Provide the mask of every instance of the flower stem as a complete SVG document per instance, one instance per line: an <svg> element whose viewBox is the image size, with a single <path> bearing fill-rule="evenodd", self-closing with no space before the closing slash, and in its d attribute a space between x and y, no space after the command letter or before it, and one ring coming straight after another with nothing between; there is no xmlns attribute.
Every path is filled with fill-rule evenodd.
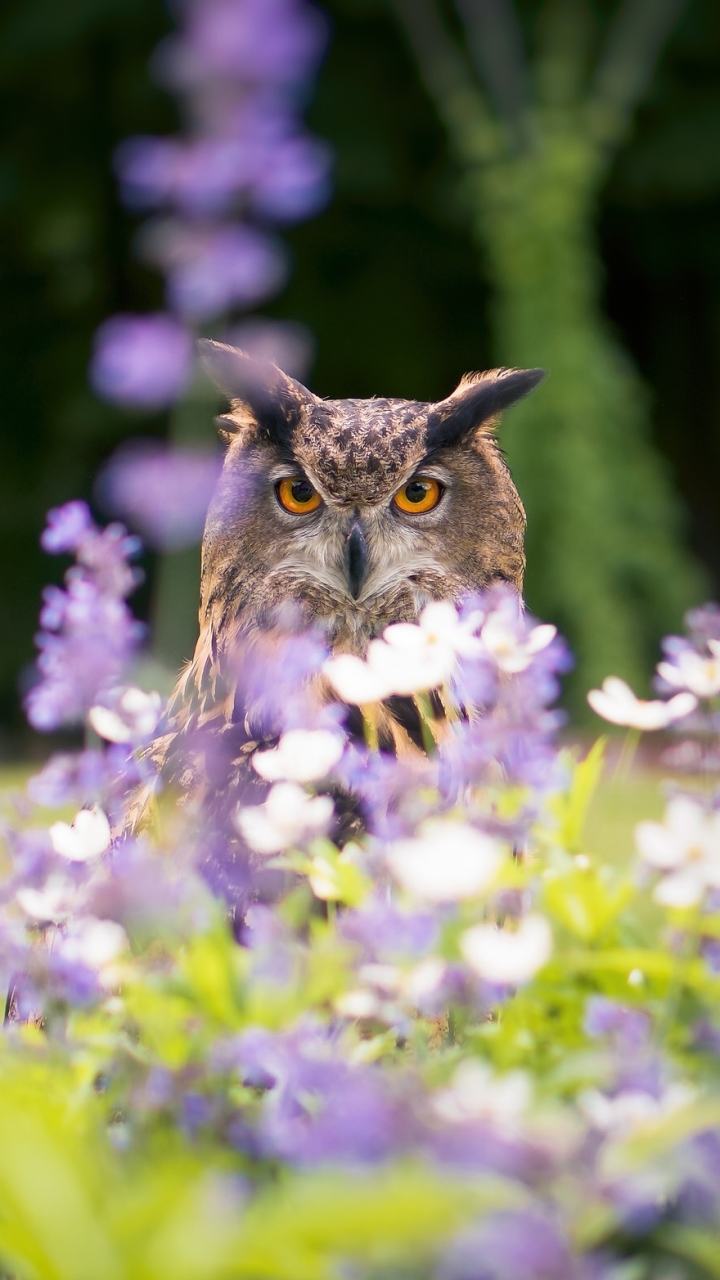
<svg viewBox="0 0 720 1280"><path fill-rule="evenodd" d="M641 735L641 730L630 726L624 739L614 776L614 781L624 781L628 777L634 761Z"/></svg>
<svg viewBox="0 0 720 1280"><path fill-rule="evenodd" d="M378 751L379 747L378 718L378 708L376 704L367 704L361 708L363 719L364 733L366 744L370 750Z"/></svg>

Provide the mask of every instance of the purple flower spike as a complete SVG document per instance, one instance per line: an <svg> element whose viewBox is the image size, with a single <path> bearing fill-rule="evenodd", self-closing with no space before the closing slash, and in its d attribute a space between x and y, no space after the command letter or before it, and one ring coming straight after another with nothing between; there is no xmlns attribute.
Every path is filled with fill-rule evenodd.
<svg viewBox="0 0 720 1280"><path fill-rule="evenodd" d="M172 404L183 392L191 376L193 357L192 339L180 323L167 314L157 313L149 315L117 315L104 322L97 332L90 376L94 389L104 399L136 408L159 410Z"/></svg>
<svg viewBox="0 0 720 1280"><path fill-rule="evenodd" d="M89 533L96 530L89 508L85 502L77 500L67 503L61 507L50 510L47 516L47 526L42 535L40 541L42 548L50 554L60 554L64 552L75 552Z"/></svg>

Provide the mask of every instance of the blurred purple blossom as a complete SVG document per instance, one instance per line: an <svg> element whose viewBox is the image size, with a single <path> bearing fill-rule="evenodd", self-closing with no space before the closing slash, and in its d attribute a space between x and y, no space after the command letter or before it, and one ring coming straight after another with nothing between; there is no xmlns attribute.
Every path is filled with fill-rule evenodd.
<svg viewBox="0 0 720 1280"><path fill-rule="evenodd" d="M207 510L222 464L222 457L206 448L183 447L148 441L131 441L121 446L106 465L98 480L98 493L103 504L138 528L149 546L174 550L200 541Z"/></svg>
<svg viewBox="0 0 720 1280"><path fill-rule="evenodd" d="M51 509L47 516L47 526L42 535L40 541L42 548L50 554L60 554L64 552L76 552L83 541L95 528L89 508L85 502L78 500L69 502L60 508Z"/></svg>
<svg viewBox="0 0 720 1280"><path fill-rule="evenodd" d="M223 341L244 351L259 362L272 362L292 377L303 380L307 374L315 353L315 343L311 331L300 323L281 321L255 317L232 327L221 336Z"/></svg>
<svg viewBox="0 0 720 1280"><path fill-rule="evenodd" d="M37 663L39 679L25 697L28 720L37 730L50 731L82 719L102 691L117 683L144 632L124 602L139 580L137 572L127 562L137 552L139 544L118 524L100 531L92 522L84 505L73 502L53 511L44 537L58 553L75 542L77 562L66 572L64 589L54 586L45 589L40 617L42 630L35 640L40 653Z"/></svg>
<svg viewBox="0 0 720 1280"><path fill-rule="evenodd" d="M167 278L168 298L174 309L191 320L209 319L236 306L249 307L274 294L285 284L288 272L287 255L281 243L261 230L246 225L230 224L201 228L184 226L177 222L153 227L144 238L146 255L164 268Z"/></svg>
<svg viewBox="0 0 720 1280"><path fill-rule="evenodd" d="M297 86L313 75L326 44L327 24L318 9L302 0L206 0L187 5L187 16L182 35L167 39L157 52L155 64L158 76L166 84L187 91L210 85L219 78L248 83L263 82L281 86Z"/></svg>
<svg viewBox="0 0 720 1280"><path fill-rule="evenodd" d="M156 410L165 408L179 397L190 380L193 364L193 349L191 337L176 319L165 312L145 315L116 315L104 322L97 331L89 378L97 393L103 398L129 407Z"/></svg>
<svg viewBox="0 0 720 1280"><path fill-rule="evenodd" d="M568 1240L559 1224L533 1208L526 1210L509 1210L491 1216L479 1226L462 1233L449 1248L437 1273L438 1280L576 1280L580 1273L572 1256Z"/></svg>

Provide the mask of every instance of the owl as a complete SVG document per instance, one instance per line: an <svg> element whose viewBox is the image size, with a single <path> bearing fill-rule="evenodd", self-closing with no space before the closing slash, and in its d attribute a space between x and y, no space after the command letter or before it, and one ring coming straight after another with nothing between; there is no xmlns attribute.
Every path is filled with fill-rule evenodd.
<svg viewBox="0 0 720 1280"><path fill-rule="evenodd" d="M180 745L198 727L224 733L244 720L232 679L222 670L237 642L270 633L284 610L293 609L305 627L320 628L331 651L363 654L369 642L393 622L414 620L429 601L461 599L499 582L522 592L526 514L494 434L499 413L530 392L542 380L542 370L501 369L465 376L451 395L437 403L380 398L335 400L321 399L273 365L257 362L230 346L207 340L200 343L204 366L231 406L217 422L226 447L223 469L208 511L202 550L200 633L194 658L181 677L165 721L160 759L177 761L172 770L185 790L193 780L182 773ZM234 753L247 754L259 745L249 728Z"/></svg>

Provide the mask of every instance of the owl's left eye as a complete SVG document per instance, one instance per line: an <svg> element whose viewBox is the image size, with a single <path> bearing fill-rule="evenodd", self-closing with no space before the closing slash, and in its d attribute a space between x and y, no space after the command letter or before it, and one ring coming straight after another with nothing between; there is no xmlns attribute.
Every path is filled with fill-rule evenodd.
<svg viewBox="0 0 720 1280"><path fill-rule="evenodd" d="M276 487L276 493L281 506L286 510L294 514L305 514L315 510L321 505L321 498L319 494L305 477L291 477L281 480Z"/></svg>
<svg viewBox="0 0 720 1280"><path fill-rule="evenodd" d="M443 493L443 487L435 478L424 476L415 476L394 495L394 503L402 511L409 514L418 514L430 511L437 506Z"/></svg>

